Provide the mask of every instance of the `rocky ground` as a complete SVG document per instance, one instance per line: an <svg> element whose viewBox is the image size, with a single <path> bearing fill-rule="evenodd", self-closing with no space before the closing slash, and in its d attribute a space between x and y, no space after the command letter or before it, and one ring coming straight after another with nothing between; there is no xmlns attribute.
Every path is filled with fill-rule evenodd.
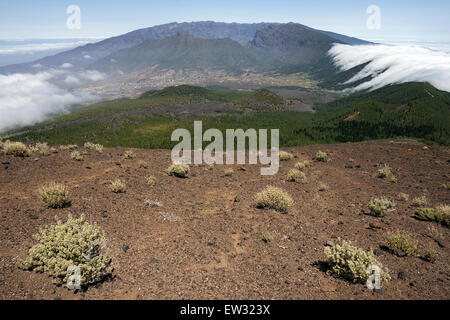
<svg viewBox="0 0 450 320"><path fill-rule="evenodd" d="M296 158L281 163L280 172L274 176L260 176L259 165L233 165L233 176L224 176L225 166L216 165L212 171L205 166L191 166L191 176L185 179L168 176L165 170L170 164L170 150L134 150L137 158L124 160L123 155L126 149L107 149L101 154L89 151L82 162L73 161L68 150L45 156L33 155L27 158L0 156L0 201L1 223L0 244L0 299L448 299L450 293L448 228L415 219L411 199L426 194L431 207L449 203L449 191L441 186L449 183L450 149L443 147L424 149L422 143L409 140L397 140L287 148ZM65 220L69 213L75 216L84 214L89 222L95 222L104 230L115 270L112 279L78 293L54 285L47 275L20 270L13 262L14 256L26 257L28 248L35 244L32 236L42 226L54 223L55 216ZM355 284L336 277L327 269L324 248L327 241L338 242L338 238L354 241L361 248L374 250L380 262L389 269L392 280L384 285L381 292L374 293L361 284ZM441 256L434 265L417 257L398 257L382 249L386 236L397 229L406 232L417 241L420 250L432 249ZM254 207L254 195L267 185L282 187L295 199L295 205L288 214ZM70 189L72 206L62 209L44 209L37 194L38 187L53 181L63 183ZM311 159L319 149L330 154L331 160L325 163L312 161L311 166L305 170L308 182L304 184L287 182L286 175L298 160ZM408 194L410 201L397 201L396 210L381 218L368 215L367 204L372 197L386 197L394 200L400 192ZM127 185L127 193L114 195L107 187L110 180L121 178ZM397 178L397 183L375 177L377 170L388 163ZM438 242L430 237L427 230L432 226L438 228L444 237ZM153 175L159 180L155 187L146 186L145 175ZM147 206L146 200L159 201L163 208ZM262 235L268 231L273 237L272 241L265 243ZM149 162L149 169L139 168L138 160ZM320 184L327 184L328 190L319 191Z"/></svg>

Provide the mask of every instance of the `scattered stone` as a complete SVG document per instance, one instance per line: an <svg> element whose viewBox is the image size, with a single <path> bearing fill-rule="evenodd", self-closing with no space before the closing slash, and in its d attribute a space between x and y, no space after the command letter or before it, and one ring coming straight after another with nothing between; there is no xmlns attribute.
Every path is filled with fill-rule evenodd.
<svg viewBox="0 0 450 320"><path fill-rule="evenodd" d="M382 227L377 224L373 223L369 223L369 228L373 230L382 229L380 228Z"/></svg>
<svg viewBox="0 0 450 320"><path fill-rule="evenodd" d="M397 254L398 257L402 257L406 256L406 253L402 250L400 249Z"/></svg>
<svg viewBox="0 0 450 320"><path fill-rule="evenodd" d="M121 163L119 162L114 163L118 166L121 166Z"/></svg>
<svg viewBox="0 0 450 320"><path fill-rule="evenodd" d="M162 208L163 206L164 205L157 201L147 200L146 200L146 204L151 207L155 207Z"/></svg>
<svg viewBox="0 0 450 320"><path fill-rule="evenodd" d="M130 247L128 245L124 245L123 247L123 251L126 253L129 249Z"/></svg>
<svg viewBox="0 0 450 320"><path fill-rule="evenodd" d="M107 218L108 216L108 215L107 211L103 210L101 213L101 215L103 218Z"/></svg>
<svg viewBox="0 0 450 320"><path fill-rule="evenodd" d="M379 249L374 249L373 252L375 256L379 256L383 255L383 251Z"/></svg>
<svg viewBox="0 0 450 320"><path fill-rule="evenodd" d="M172 213L164 212L159 212L160 215L163 220L164 221L168 220L169 221L176 222L180 221L180 218L176 216Z"/></svg>
<svg viewBox="0 0 450 320"><path fill-rule="evenodd" d="M335 245L335 243L333 241L329 240L327 240L325 244L325 246L330 247L334 247Z"/></svg>
<svg viewBox="0 0 450 320"><path fill-rule="evenodd" d="M151 263L157 264L161 263L160 262L158 259L154 258L151 260Z"/></svg>
<svg viewBox="0 0 450 320"><path fill-rule="evenodd" d="M8 165L11 163L8 161L4 161L0 163L3 165Z"/></svg>
<svg viewBox="0 0 450 320"><path fill-rule="evenodd" d="M343 225L345 223L341 221L340 222L339 220L338 225Z"/></svg>
<svg viewBox="0 0 450 320"><path fill-rule="evenodd" d="M379 294L383 294L383 290L380 288L376 288L372 291L375 293Z"/></svg>
<svg viewBox="0 0 450 320"><path fill-rule="evenodd" d="M89 170L93 169L89 166L84 167Z"/></svg>
<svg viewBox="0 0 450 320"><path fill-rule="evenodd" d="M246 168L242 167L239 167L238 170L241 171L246 171Z"/></svg>
<svg viewBox="0 0 450 320"><path fill-rule="evenodd" d="M436 239L438 240L434 240L437 242L440 247L444 248L446 245L445 241L442 239Z"/></svg>
<svg viewBox="0 0 450 320"><path fill-rule="evenodd" d="M409 283L411 284L408 284L412 287L416 287L417 285L417 281L415 280Z"/></svg>
<svg viewBox="0 0 450 320"><path fill-rule="evenodd" d="M29 213L29 218L35 220L39 219L38 218L38 216L31 213Z"/></svg>
<svg viewBox="0 0 450 320"><path fill-rule="evenodd" d="M237 195L234 200L234 202L240 202L240 199Z"/></svg>
<svg viewBox="0 0 450 320"><path fill-rule="evenodd" d="M35 158L34 161L39 161L41 159L39 158Z"/></svg>
<svg viewBox="0 0 450 320"><path fill-rule="evenodd" d="M398 279L402 280L406 280L410 279L410 275L406 272L404 271L400 271L397 276Z"/></svg>

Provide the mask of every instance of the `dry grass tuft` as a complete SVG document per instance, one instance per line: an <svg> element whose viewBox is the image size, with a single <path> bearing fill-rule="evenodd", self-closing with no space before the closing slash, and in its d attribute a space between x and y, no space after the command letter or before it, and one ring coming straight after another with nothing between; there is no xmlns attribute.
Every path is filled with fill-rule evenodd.
<svg viewBox="0 0 450 320"><path fill-rule="evenodd" d="M132 159L136 157L136 156L133 151L129 150L128 150L126 151L125 151L124 155L124 159Z"/></svg>
<svg viewBox="0 0 450 320"><path fill-rule="evenodd" d="M428 204L428 200L427 200L426 196L420 196L422 197L417 197L413 199L412 204L414 206L420 207L422 206L426 206Z"/></svg>
<svg viewBox="0 0 450 320"><path fill-rule="evenodd" d="M279 151L279 160L282 161L287 161L292 159L293 157L294 156L290 153L285 151Z"/></svg>
<svg viewBox="0 0 450 320"><path fill-rule="evenodd" d="M318 151L315 156L314 159L319 162L326 162L328 161L328 157L327 153L320 151Z"/></svg>
<svg viewBox="0 0 450 320"><path fill-rule="evenodd" d="M81 152L75 151L74 150L71 154L71 158L77 161L81 161L83 160L83 156L79 153Z"/></svg>
<svg viewBox="0 0 450 320"><path fill-rule="evenodd" d="M393 210L393 209L396 205L394 201L391 201L385 198L374 198L369 202L368 207L371 212L374 216L378 216L380 217L385 216L388 212Z"/></svg>
<svg viewBox="0 0 450 320"><path fill-rule="evenodd" d="M388 165L383 165L385 166L381 169L379 169L377 173L377 177L383 179L391 175L392 174L391 169Z"/></svg>
<svg viewBox="0 0 450 320"><path fill-rule="evenodd" d="M417 243L411 239L406 235L399 232L392 234L386 239L385 245L391 253L395 254L398 256L416 256L418 253Z"/></svg>
<svg viewBox="0 0 450 320"><path fill-rule="evenodd" d="M294 167L295 167L295 169L299 170L303 170L306 166L304 162L297 162Z"/></svg>
<svg viewBox="0 0 450 320"><path fill-rule="evenodd" d="M44 205L50 208L64 208L70 204L69 196L69 192L66 186L56 183L50 183L49 185L41 187L39 191L39 195Z"/></svg>
<svg viewBox="0 0 450 320"><path fill-rule="evenodd" d="M157 183L157 179L153 176L148 176L146 179L147 184L150 186L155 186Z"/></svg>
<svg viewBox="0 0 450 320"><path fill-rule="evenodd" d="M426 250L423 254L422 259L426 261L431 263L435 263L439 258L439 254L436 252L432 250Z"/></svg>
<svg viewBox="0 0 450 320"><path fill-rule="evenodd" d="M12 155L18 157L27 157L31 155L31 150L24 144L20 142L14 142L6 141L3 145L3 152L7 155Z"/></svg>
<svg viewBox="0 0 450 320"><path fill-rule="evenodd" d="M399 193L397 196L397 200L400 201L408 201L409 199L409 195L404 193Z"/></svg>
<svg viewBox="0 0 450 320"><path fill-rule="evenodd" d="M109 187L110 189L113 193L123 193L126 191L126 187L125 183L124 183L119 179L114 179L116 180L112 181Z"/></svg>
<svg viewBox="0 0 450 320"><path fill-rule="evenodd" d="M71 145L61 145L60 148L62 150L73 150L78 148L78 145L73 144Z"/></svg>
<svg viewBox="0 0 450 320"><path fill-rule="evenodd" d="M147 162L142 160L141 159L138 163L138 166L141 168L148 169L149 166Z"/></svg>
<svg viewBox="0 0 450 320"><path fill-rule="evenodd" d="M103 145L99 144L95 144L90 142L86 142L84 145L85 148L91 150L93 150L97 152L102 153L104 148Z"/></svg>
<svg viewBox="0 0 450 320"><path fill-rule="evenodd" d="M172 163L172 164L167 170L167 171L169 175L178 177L183 178L187 178L190 170L188 165L184 163Z"/></svg>
<svg viewBox="0 0 450 320"><path fill-rule="evenodd" d="M301 171L296 169L291 169L288 173L287 177L287 181L291 182L295 182L306 183L307 181L306 175Z"/></svg>

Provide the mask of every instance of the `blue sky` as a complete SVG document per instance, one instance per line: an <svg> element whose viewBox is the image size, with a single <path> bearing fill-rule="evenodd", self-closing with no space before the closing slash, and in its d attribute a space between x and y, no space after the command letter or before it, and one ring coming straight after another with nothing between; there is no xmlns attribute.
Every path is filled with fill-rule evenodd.
<svg viewBox="0 0 450 320"><path fill-rule="evenodd" d="M125 1L107 0L14 0L16 1L0 1L0 39L22 38L64 38L87 37L107 37L121 34L137 29L170 22L177 22L210 20L228 22L298 22L312 27L336 32L367 39L379 39L450 42L450 0L430 0L426 1L412 0L375 0L367 1L327 0L323 1L281 0L276 1L256 0L247 1L241 0L216 1L212 0L189 1L159 0L131 0ZM66 26L67 15L66 8L72 4L81 7L81 30L69 30ZM365 11L369 5L378 5L381 9L381 30L369 30L366 26L368 15Z"/></svg>

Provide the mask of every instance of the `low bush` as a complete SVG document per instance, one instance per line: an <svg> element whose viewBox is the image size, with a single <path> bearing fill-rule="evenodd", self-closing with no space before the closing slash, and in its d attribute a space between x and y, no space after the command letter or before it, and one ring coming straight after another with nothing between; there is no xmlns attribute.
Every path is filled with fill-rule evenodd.
<svg viewBox="0 0 450 320"><path fill-rule="evenodd" d="M279 188L271 186L267 186L265 189L258 193L257 193L255 201L258 208L267 208L276 210L283 213L287 213L293 205L294 201L286 192Z"/></svg>
<svg viewBox="0 0 450 320"><path fill-rule="evenodd" d="M389 176L390 174L391 176L391 168L387 165L386 165L381 169L379 169L377 173L377 177L381 178L382 179L383 179Z"/></svg>
<svg viewBox="0 0 450 320"><path fill-rule="evenodd" d="M306 167L305 166L304 162L297 162L294 167L296 167L294 168L298 170L302 170Z"/></svg>
<svg viewBox="0 0 450 320"><path fill-rule="evenodd" d="M146 179L146 181L149 186L153 186L157 184L157 180L156 178L152 176L148 176Z"/></svg>
<svg viewBox="0 0 450 320"><path fill-rule="evenodd" d="M320 151L318 151L315 156L314 158L315 160L320 162L324 162L328 161L328 157L327 153Z"/></svg>
<svg viewBox="0 0 450 320"><path fill-rule="evenodd" d="M129 150L125 151L124 155L124 159L132 159L136 157L133 151Z"/></svg>
<svg viewBox="0 0 450 320"><path fill-rule="evenodd" d="M435 221L437 217L437 211L433 208L420 208L415 211L415 217L419 219L419 220L428 221Z"/></svg>
<svg viewBox="0 0 450 320"><path fill-rule="evenodd" d="M20 142L14 142L6 141L3 145L3 152L7 155L12 155L18 157L26 157L30 156L31 152L31 150L24 144Z"/></svg>
<svg viewBox="0 0 450 320"><path fill-rule="evenodd" d="M141 168L147 169L149 166L147 162L142 160L141 159L138 163L138 166Z"/></svg>
<svg viewBox="0 0 450 320"><path fill-rule="evenodd" d="M229 168L224 170L224 175L227 176L232 176L234 172L232 168Z"/></svg>
<svg viewBox="0 0 450 320"><path fill-rule="evenodd" d="M437 216L436 221L447 227L450 226L450 206L448 205L441 205L437 207L436 208Z"/></svg>
<svg viewBox="0 0 450 320"><path fill-rule="evenodd" d="M422 197L417 197L413 199L412 204L414 206L418 206L416 207L422 206L426 206L428 204L428 200L427 200L426 196L420 196Z"/></svg>
<svg viewBox="0 0 450 320"><path fill-rule="evenodd" d="M420 208L415 211L415 215L419 220L428 221L434 221L440 223L445 226L449 226L450 224L450 206L446 205L441 205L436 208L437 209L431 208Z"/></svg>
<svg viewBox="0 0 450 320"><path fill-rule="evenodd" d="M432 250L426 250L423 254L422 258L426 261L431 263L435 263L439 258L439 254Z"/></svg>
<svg viewBox="0 0 450 320"><path fill-rule="evenodd" d="M47 143L36 143L36 144L32 149L33 152L36 152L43 156L47 156L51 154L50 148Z"/></svg>
<svg viewBox="0 0 450 320"><path fill-rule="evenodd" d="M102 153L104 148L103 145L99 144L95 144L90 142L86 142L84 145L85 148L91 150L93 150L97 152Z"/></svg>
<svg viewBox="0 0 450 320"><path fill-rule="evenodd" d="M409 199L409 195L404 193L399 193L397 196L397 200L400 201L408 201Z"/></svg>
<svg viewBox="0 0 450 320"><path fill-rule="evenodd" d="M371 212L374 216L378 216L380 217L384 216L396 206L395 202L389 200L385 198L374 198L369 202L368 207Z"/></svg>
<svg viewBox="0 0 450 320"><path fill-rule="evenodd" d="M416 256L418 253L417 243L409 238L408 236L398 232L390 235L386 240L385 245L388 250L392 253L398 256Z"/></svg>
<svg viewBox="0 0 450 320"><path fill-rule="evenodd" d="M73 150L78 148L78 145L73 144L71 145L61 145L60 148L62 150Z"/></svg>
<svg viewBox="0 0 450 320"><path fill-rule="evenodd" d="M83 156L79 153L81 152L75 151L74 150L71 154L71 158L77 161L81 161L83 160Z"/></svg>
<svg viewBox="0 0 450 320"><path fill-rule="evenodd" d="M169 175L178 177L183 178L187 178L190 170L188 165L180 162L181 163L172 163L172 164L167 170L167 171Z"/></svg>
<svg viewBox="0 0 450 320"><path fill-rule="evenodd" d="M119 179L115 179L117 180L112 181L109 188L114 193L123 193L126 191L126 187L125 183L124 183Z"/></svg>
<svg viewBox="0 0 450 320"><path fill-rule="evenodd" d="M285 151L279 151L279 157L280 161L287 161L292 159L293 157L294 156L290 153Z"/></svg>
<svg viewBox="0 0 450 320"><path fill-rule="evenodd" d="M297 182L306 183L307 181L306 175L301 171L296 169L292 169L288 172L287 177L287 181L292 182Z"/></svg>

